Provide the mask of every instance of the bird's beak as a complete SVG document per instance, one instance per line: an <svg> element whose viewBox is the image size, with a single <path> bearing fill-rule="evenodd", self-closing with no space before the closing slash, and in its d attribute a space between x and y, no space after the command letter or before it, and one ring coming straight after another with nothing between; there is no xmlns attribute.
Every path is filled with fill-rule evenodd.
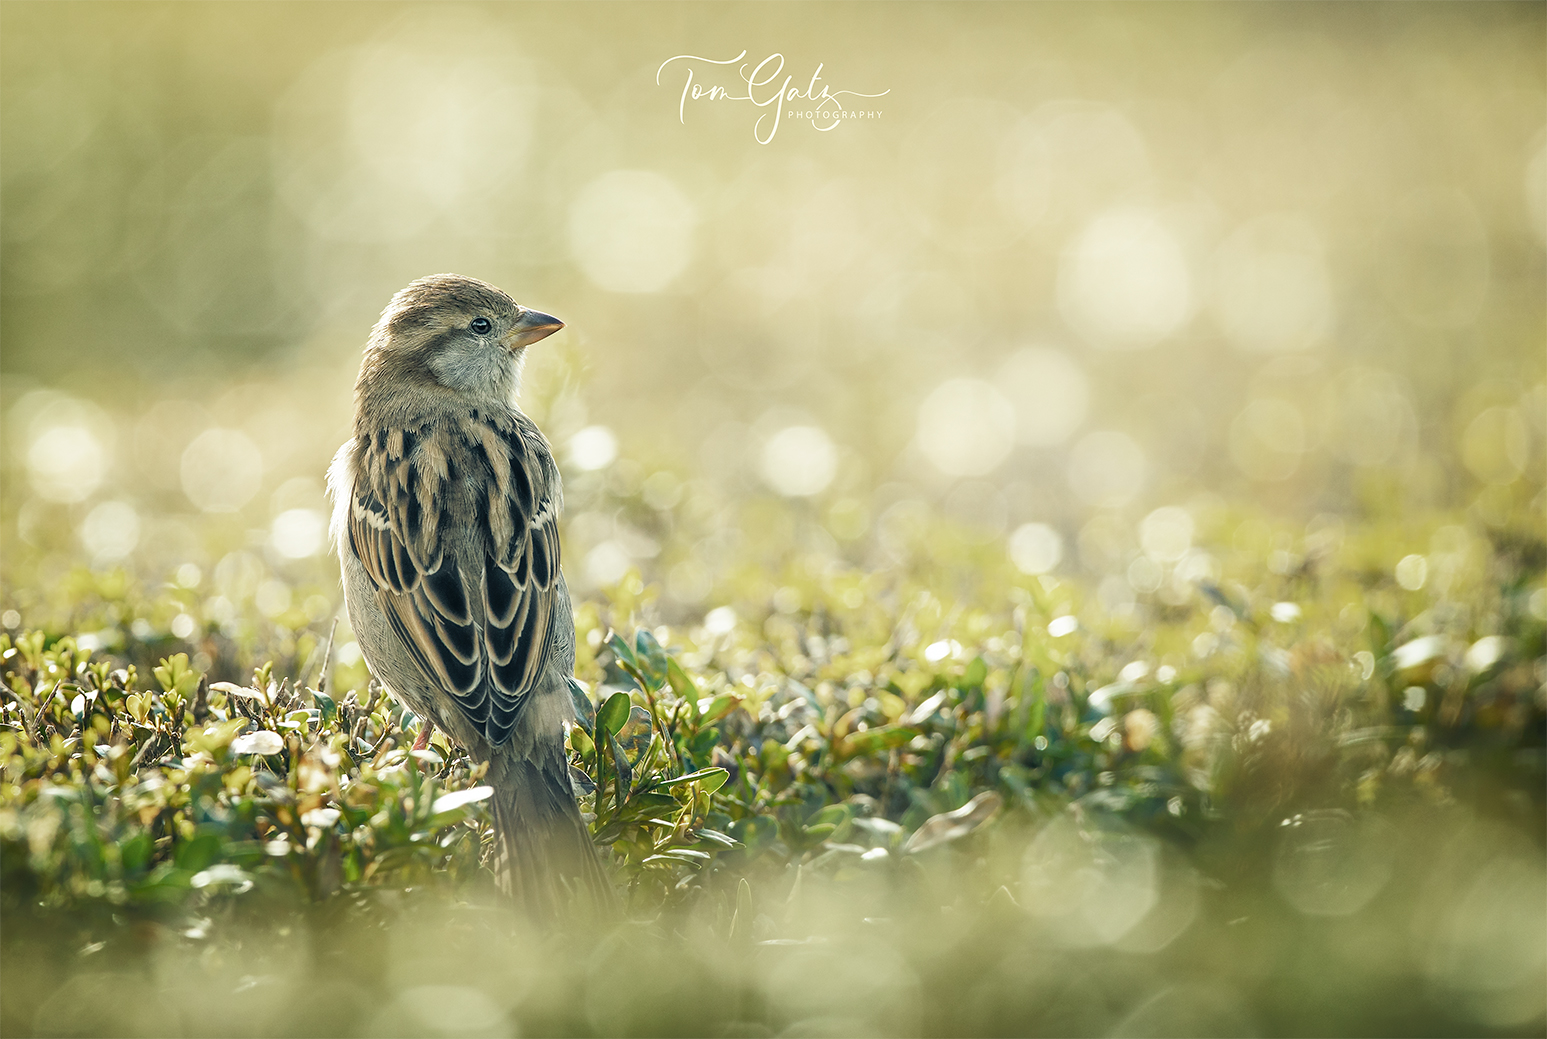
<svg viewBox="0 0 1547 1039"><path fill-rule="evenodd" d="M503 338L504 344L511 350L523 348L543 339L564 327L563 322L548 314L534 310L523 308L521 316Z"/></svg>

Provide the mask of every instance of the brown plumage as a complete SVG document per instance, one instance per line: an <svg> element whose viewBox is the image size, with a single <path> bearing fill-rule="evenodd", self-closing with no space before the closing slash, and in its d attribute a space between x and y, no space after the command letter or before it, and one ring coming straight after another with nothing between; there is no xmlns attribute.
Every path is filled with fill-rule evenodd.
<svg viewBox="0 0 1547 1039"><path fill-rule="evenodd" d="M558 478L540 431L523 414L489 415L470 407L457 422L378 430L366 441L356 436L354 495L347 524L349 544L380 591L377 596L392 625L426 675L435 679L493 744L504 743L513 728L516 711L537 682L553 632L559 556L556 493ZM457 514L482 516L486 543L467 558L447 558L445 531L455 525Z"/></svg>
<svg viewBox="0 0 1547 1039"><path fill-rule="evenodd" d="M337 454L328 480L335 500L334 527L352 625L371 670L418 715L448 732L490 767L502 881L537 915L552 916L576 889L596 900L611 894L570 789L561 725L570 716L574 637L570 605L560 566L558 520L563 506L560 474L541 430L513 403L525 348L562 326L555 318L520 306L497 288L470 278L442 274L415 282L395 296L372 333L356 384L355 436Z"/></svg>

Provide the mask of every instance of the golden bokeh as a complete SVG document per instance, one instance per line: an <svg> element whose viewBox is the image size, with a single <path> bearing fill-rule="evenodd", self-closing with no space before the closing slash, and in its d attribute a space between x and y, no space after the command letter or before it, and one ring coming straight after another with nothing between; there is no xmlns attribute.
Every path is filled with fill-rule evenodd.
<svg viewBox="0 0 1547 1039"><path fill-rule="evenodd" d="M1157 509L1192 513L1223 496L1299 518L1411 509L1540 507L1547 411L1543 341L1547 179L1540 8L1508 5L1168 6L229 5L6 4L3 20L3 527L8 585L44 583L78 562L165 578L259 569L336 601L323 536L322 470L348 429L351 382L365 334L391 293L416 276L449 269L489 279L568 323L531 355L523 401L554 442L571 482L566 557L581 592L641 567L681 610L705 609L722 569L714 552L674 559L642 514L712 529L761 497L812 503L826 550L879 561L913 509L937 510L1002 545L1023 569L1160 580L1124 552L1086 552L1105 524L1158 532ZM747 69L775 52L797 90L816 72L858 118L824 122L790 100L782 113L711 93L745 85L727 60L744 50Z"/></svg>

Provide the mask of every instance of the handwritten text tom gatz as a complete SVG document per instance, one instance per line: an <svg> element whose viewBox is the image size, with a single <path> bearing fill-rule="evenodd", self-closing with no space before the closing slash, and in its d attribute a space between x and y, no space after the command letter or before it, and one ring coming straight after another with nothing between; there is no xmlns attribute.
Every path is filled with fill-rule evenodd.
<svg viewBox="0 0 1547 1039"><path fill-rule="evenodd" d="M808 120L815 129L825 132L853 119L880 119L882 111L846 109L840 97L865 98L880 97L890 93L890 89L871 94L845 90L834 90L820 81L823 64L818 64L804 89L793 85L794 76L784 74L785 62L783 54L773 53L748 70L750 63L741 63L737 69L746 93L733 93L724 86L703 84L697 80L694 63L719 66L735 65L747 56L745 51L730 59L719 60L684 54L668 58L657 70L656 83L660 85L663 71L676 62L686 73L679 102L679 119L684 125L687 101L747 101L762 110L752 130L758 144L769 144L777 133L782 116ZM784 102L809 101L809 107L784 107Z"/></svg>

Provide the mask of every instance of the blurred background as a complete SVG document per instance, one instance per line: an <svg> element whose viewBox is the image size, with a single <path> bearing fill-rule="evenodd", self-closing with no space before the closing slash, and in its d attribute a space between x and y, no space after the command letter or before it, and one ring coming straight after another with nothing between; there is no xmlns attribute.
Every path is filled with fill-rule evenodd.
<svg viewBox="0 0 1547 1039"><path fill-rule="evenodd" d="M909 551L908 532L935 515L1028 573L1071 572L1100 582L1107 606L1153 590L1188 557L1195 524L1228 504L1322 525L1363 516L1468 510L1483 523L1541 513L1547 404L1543 260L1547 234L1544 8L1535 4L1144 5L7 4L0 8L0 154L3 626L35 621L70 574L135 576L186 591L184 612L136 625L181 639L240 625L252 606L282 629L326 628L340 600L325 542L324 468L349 431L352 384L367 331L393 292L421 275L449 270L490 280L569 325L532 352L522 402L556 445L568 483L565 567L580 597L634 572L661 587L664 616L703 616L733 568L771 552L880 568ZM743 51L752 64L776 52L798 88L814 73L875 116L822 131L788 116L762 145L748 103L679 99L689 65L700 85L742 87L731 66L664 61L685 53L724 61Z"/></svg>
<svg viewBox="0 0 1547 1039"><path fill-rule="evenodd" d="M182 901L176 933L104 921L141 918L101 898L104 856L63 780L100 799L108 760L144 847L174 792L222 788L193 756L169 761L61 741L88 701L56 684L50 775L0 726L8 771L0 819L8 881L6 1034L217 1034L295 1019L295 1034L492 1034L519 1003L525 1033L735 1034L716 1013L829 1023L785 1034L945 1033L1268 1034L1541 1034L1547 491L1547 7L1539 3L840 4L54 3L0 2L0 636L33 627L150 672L180 652L213 681L327 676L338 704L367 681L326 541L325 467L350 429L359 353L383 305L410 280L448 270L489 280L568 325L530 351L521 403L549 435L566 476L564 566L576 598L581 678L623 681L603 633L649 626L709 694L751 698L708 757L764 784L756 803L804 826L861 785L886 842L991 788L1013 799L1004 821L889 888L838 880L857 844L788 873L769 855L752 883L782 937L750 957L722 941L741 896L709 889L668 946L635 929L608 946L506 943L416 878L412 904L386 871L307 923L261 887L298 858L265 846L245 917L225 916L224 879ZM867 116L832 124L731 100L682 99L685 82L743 93L732 57L752 67L774 53L802 92L814 76ZM9 916L53 846L100 909L107 949L66 916ZM155 874L216 833L251 866L253 805L227 799ZM818 743L868 726L925 725L940 752L878 741L846 761ZM7 684L23 687L43 634L3 660ZM245 764L223 786L269 797Z"/></svg>

